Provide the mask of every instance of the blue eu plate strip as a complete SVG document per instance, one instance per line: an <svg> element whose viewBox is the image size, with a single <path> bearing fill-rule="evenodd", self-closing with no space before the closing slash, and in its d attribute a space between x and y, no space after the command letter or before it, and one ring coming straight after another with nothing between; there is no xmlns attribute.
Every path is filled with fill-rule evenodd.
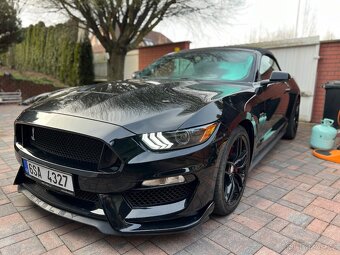
<svg viewBox="0 0 340 255"><path fill-rule="evenodd" d="M27 160L23 159L23 164L25 172L29 175L28 165L27 164Z"/></svg>

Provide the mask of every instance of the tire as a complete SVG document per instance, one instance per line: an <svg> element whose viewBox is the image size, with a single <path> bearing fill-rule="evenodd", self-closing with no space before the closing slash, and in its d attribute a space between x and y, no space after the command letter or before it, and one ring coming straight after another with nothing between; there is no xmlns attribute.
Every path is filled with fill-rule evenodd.
<svg viewBox="0 0 340 255"><path fill-rule="evenodd" d="M295 103L290 116L287 127L286 132L283 136L284 139L293 140L296 136L297 131L298 127L299 113L299 109L300 103L298 99Z"/></svg>
<svg viewBox="0 0 340 255"><path fill-rule="evenodd" d="M216 181L216 185L214 195L215 208L214 209L214 214L225 216L233 212L238 205L242 197L244 191L249 168L250 163L251 153L249 138L247 132L243 127L240 126L233 130L228 140L224 145L220 152L219 159L219 167Z"/></svg>

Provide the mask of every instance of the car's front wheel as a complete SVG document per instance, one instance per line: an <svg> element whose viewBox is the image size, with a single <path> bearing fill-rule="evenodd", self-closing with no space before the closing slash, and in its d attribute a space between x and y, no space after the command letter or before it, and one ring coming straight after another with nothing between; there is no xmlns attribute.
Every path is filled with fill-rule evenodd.
<svg viewBox="0 0 340 255"><path fill-rule="evenodd" d="M214 198L215 206L214 213L220 215L227 215L235 210L240 201L244 191L251 157L251 152L249 138L245 129L241 126L240 126L233 130L228 140L221 150L219 157L219 169L217 177Z"/></svg>

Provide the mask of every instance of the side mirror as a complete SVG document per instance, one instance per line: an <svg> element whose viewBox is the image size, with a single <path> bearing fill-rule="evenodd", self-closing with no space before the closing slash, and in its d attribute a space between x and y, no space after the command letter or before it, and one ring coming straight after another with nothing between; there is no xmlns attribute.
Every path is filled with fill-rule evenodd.
<svg viewBox="0 0 340 255"><path fill-rule="evenodd" d="M263 80L260 82L261 86L262 86L266 87L268 84L278 82L282 82L287 81L292 78L291 77L289 73L281 71L273 71L271 74L270 79Z"/></svg>
<svg viewBox="0 0 340 255"><path fill-rule="evenodd" d="M273 71L270 77L269 81L272 82L280 82L287 81L292 78L291 77L289 73L281 71Z"/></svg>
<svg viewBox="0 0 340 255"><path fill-rule="evenodd" d="M136 71L132 73L132 77L133 79L137 79L141 77L140 76L141 71Z"/></svg>

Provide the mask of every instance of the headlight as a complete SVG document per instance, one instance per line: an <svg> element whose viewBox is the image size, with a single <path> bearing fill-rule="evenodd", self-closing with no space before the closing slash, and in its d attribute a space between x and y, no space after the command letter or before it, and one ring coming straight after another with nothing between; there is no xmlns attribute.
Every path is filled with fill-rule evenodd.
<svg viewBox="0 0 340 255"><path fill-rule="evenodd" d="M171 132L162 132L143 134L142 136L142 140L145 145L152 150L170 150L183 148L192 146L197 145L204 142L209 139L212 134L217 127L217 123L214 123L203 126L182 130L175 131Z"/></svg>

